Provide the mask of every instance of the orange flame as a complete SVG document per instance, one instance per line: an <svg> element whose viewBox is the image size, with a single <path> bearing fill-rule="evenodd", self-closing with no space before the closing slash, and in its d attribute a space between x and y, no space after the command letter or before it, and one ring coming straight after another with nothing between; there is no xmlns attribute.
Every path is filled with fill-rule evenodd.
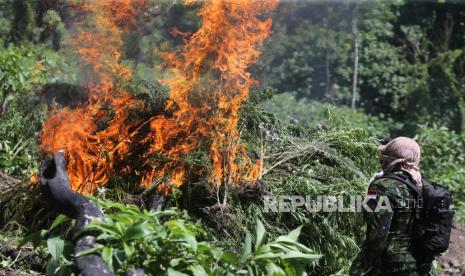
<svg viewBox="0 0 465 276"><path fill-rule="evenodd" d="M64 149L68 160L68 172L72 189L86 194L92 193L96 188L104 185L114 173L117 162L124 160L129 150L129 145L135 133L130 130L134 129L135 123L127 122L130 110L140 104L123 90L120 94L103 100L100 95L105 93L111 95L113 86L109 84L101 87L92 87L92 95L87 104L74 110L62 109L49 117L41 133L42 148L48 152L56 152ZM99 130L99 124L106 123L106 127Z"/></svg>
<svg viewBox="0 0 465 276"><path fill-rule="evenodd" d="M143 10L146 5L146 0L92 0L75 7L76 10L88 15L89 18L85 18L84 22L78 22L76 27L80 30L74 38L70 39L69 43L87 66L88 72L88 78L95 81L95 77L97 77L97 81L110 82L115 76L119 77L124 81L130 80L132 73L130 69L119 64L123 42L122 37L123 33L135 25L137 16Z"/></svg>
<svg viewBox="0 0 465 276"><path fill-rule="evenodd" d="M242 102L247 98L250 86L257 83L246 70L256 61L260 54L259 48L271 31L271 19L261 20L260 16L275 9L277 0L260 1L240 0L213 0L205 3L199 14L203 20L201 27L187 42L182 52L167 53L165 57L169 67L174 74L172 78L162 81L171 88L171 95L165 110L173 112L171 117L159 117L152 121L152 141L151 152L160 152L174 161L161 168L155 167L146 176L142 184L146 186L152 183L154 175L164 175L170 170L174 170L176 181L170 181L177 186L184 184L185 171L181 169L183 158L205 141L211 141L210 152L213 167L210 179L212 184L217 185L224 183L240 183L242 179L251 180L256 179L259 174L260 162L254 165L247 156L245 146L240 144L238 127L239 111ZM186 0L184 4L189 5L202 1ZM185 34L176 29L175 34Z"/></svg>
<svg viewBox="0 0 465 276"><path fill-rule="evenodd" d="M141 185L146 188L159 178L169 177L159 189L169 193L168 183L178 187L185 184L189 175L194 173L184 161L190 154L200 148L209 148L212 167L210 174L210 183L217 186L226 183L240 184L243 180L254 181L259 177L263 165L261 161L253 162L248 158L245 145L241 143L238 127L240 106L248 95L250 87L257 83L246 70L259 58L262 42L270 35L271 19L262 19L263 15L275 9L278 0L255 1L245 0L213 0L206 2L198 0L185 0L186 5L205 3L199 13L203 23L198 31L191 35L173 28L172 33L183 37L186 42L182 50L165 53L166 64L172 73L172 77L161 82L171 87L171 93L165 109L165 114L151 118L149 132L141 134L139 130L145 123L129 120L130 111L142 104L112 82L115 78L124 81L131 80L131 69L120 64L123 33L136 24L136 19L147 3L143 0L99 0L80 5L76 9L88 15L94 24L77 24L79 32L69 43L82 60L90 81L98 83L90 86L89 101L77 109L62 109L51 115L46 122L41 134L41 147L44 153L54 153L64 148L68 161L68 170L72 189L84 193L92 193L96 188L106 184L110 178L120 170L142 176ZM153 161L153 155L162 156L161 160Z"/></svg>
<svg viewBox="0 0 465 276"><path fill-rule="evenodd" d="M41 148L44 153L54 153L61 149L65 151L68 162L68 172L72 189L90 195L96 188L106 184L115 171L117 162L124 159L129 150L129 143L136 133L130 132L136 124L127 122L130 111L140 104L126 91L117 87L112 80L116 78L125 81L131 80L131 70L119 63L123 44L122 36L124 31L130 28L135 22L135 18L146 1L101 0L90 1L75 7L76 10L90 17L85 23L77 22L78 33L69 41L70 45L83 61L84 69L88 71L87 78L92 82L98 83L89 85L90 90L88 102L77 109L71 110L66 108L58 111L51 115L46 122L40 135L41 143Z"/></svg>

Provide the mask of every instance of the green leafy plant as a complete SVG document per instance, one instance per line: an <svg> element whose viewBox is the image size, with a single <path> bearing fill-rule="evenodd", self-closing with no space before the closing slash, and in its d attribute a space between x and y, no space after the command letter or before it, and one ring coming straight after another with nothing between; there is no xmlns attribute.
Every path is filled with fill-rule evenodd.
<svg viewBox="0 0 465 276"><path fill-rule="evenodd" d="M248 144L248 148L252 153L264 155L264 168L261 176L268 195L279 196L295 195L314 198L320 195L348 197L352 195L364 195L368 186L368 180L372 174L380 170L377 152L378 141L365 130L362 123L357 127L340 125L333 121L343 121L348 115L339 119L337 114L331 114L329 127L325 129L312 129L285 124L267 111L274 111L262 106L246 104L241 119L241 136ZM311 269L311 273L317 275L347 274L352 261L355 257L364 238L363 221L357 213L311 213L304 208L297 208L295 212L286 213L264 212L264 203L258 198L244 200L240 192L236 197L231 191L228 200L232 221L227 226L215 227L210 233L216 234L223 248L232 248L239 253L241 249L237 247L243 240L243 233L259 219L264 223L272 240L303 224L302 233L298 241L322 255L318 263ZM321 118L327 118L323 107ZM295 110L300 109L304 113L305 109L296 106ZM305 118L313 119L311 115Z"/></svg>
<svg viewBox="0 0 465 276"><path fill-rule="evenodd" d="M36 166L35 162L37 158L37 136L45 116L46 110L44 104L31 104L28 97L37 92L58 73L63 64L57 54L43 46L34 45L26 43L19 45L8 44L5 48L5 42L0 39L0 135L1 139L0 152L0 169L10 174L21 176L29 174L30 169Z"/></svg>
<svg viewBox="0 0 465 276"><path fill-rule="evenodd" d="M463 188L463 183L465 183L465 138L464 136L451 131L444 127L440 127L436 125L428 126L424 125L419 127L417 138L422 147L422 153L421 168L427 178L431 180L439 183L447 187L453 194L457 212L456 219L463 220L465 217L465 192Z"/></svg>
<svg viewBox="0 0 465 276"><path fill-rule="evenodd" d="M20 140L14 146L10 141L6 140L4 141L0 141L0 168L4 168L4 172L12 174L18 172L23 174L27 174L27 170L30 166L33 161L31 155L27 154L23 155L19 155L22 149L29 144Z"/></svg>
<svg viewBox="0 0 465 276"><path fill-rule="evenodd" d="M35 46L25 44L25 45L18 47L10 44L6 47L0 47L0 86L2 90L1 112L2 116L6 112L8 103L12 98L17 96L18 94L30 91L35 87L45 84L47 82L54 72L53 67L57 65L56 63L57 59L54 53L45 49L46 48L39 49ZM0 41L1 45L4 41Z"/></svg>
<svg viewBox="0 0 465 276"><path fill-rule="evenodd" d="M62 238L56 231L61 225L68 225L72 221L64 215L59 215L52 223L49 229L40 230L25 237L20 244L21 246L29 242L32 243L34 249L38 251L44 258L48 260L45 269L46 275L69 275L71 272L72 260L71 262L73 251L71 242L68 241Z"/></svg>
<svg viewBox="0 0 465 276"><path fill-rule="evenodd" d="M302 227L301 226L292 231L287 235L280 236L272 242L266 243L266 231L262 223L258 219L256 227L255 243L252 245L252 238L249 233L246 236L243 253L239 259L239 264L240 270L236 271L239 275L241 273L249 275L306 275L305 271L308 265L313 263L321 257L321 255L315 254L312 250L298 242Z"/></svg>
<svg viewBox="0 0 465 276"><path fill-rule="evenodd" d="M305 98L298 99L296 93L282 93L273 96L270 100L263 103L264 109L275 114L280 119L284 122L311 128L336 129L349 129L354 128L366 130L370 136L383 137L389 136L390 130L400 128L400 125L394 124L392 120L388 119L384 121L377 117L365 114L360 110L355 110L345 106L337 106L332 104L309 100Z"/></svg>
<svg viewBox="0 0 465 276"><path fill-rule="evenodd" d="M287 235L282 236L266 244L266 232L262 223L258 221L256 226L255 243L252 245L252 238L248 233L245 239L243 255L239 256L214 246L207 239L209 235L198 224L191 222L186 213L173 209L155 212L141 211L136 206L107 201L97 201L106 212L105 221L96 221L86 226L83 231L91 231L98 234L97 239L101 246L79 254L78 256L99 252L112 271L119 275L124 275L128 269L142 268L151 275L235 275L239 274L256 275L304 275L306 267L321 257L297 241L301 230L301 226Z"/></svg>

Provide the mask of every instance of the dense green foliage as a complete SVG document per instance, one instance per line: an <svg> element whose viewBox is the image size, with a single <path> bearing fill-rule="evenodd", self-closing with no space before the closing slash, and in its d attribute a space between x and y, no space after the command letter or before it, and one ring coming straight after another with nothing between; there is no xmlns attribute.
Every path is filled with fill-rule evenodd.
<svg viewBox="0 0 465 276"><path fill-rule="evenodd" d="M118 274L124 275L129 268L142 268L153 275L176 275L180 273L191 275L236 275L240 274L259 275L301 275L306 267L319 258L307 247L297 242L300 231L300 227L285 236L278 237L274 242L266 243L266 231L261 222L257 222L253 246L250 235L246 237L242 254L238 255L231 252L224 251L211 245L206 241L198 241L197 238L208 239L208 235L200 226L189 221L187 214L172 210L168 210L156 212L141 211L135 206L127 206L119 203L99 201L99 205L107 211L104 222L96 222L87 226L84 231L97 231L98 235L97 240L104 245L88 252L101 252L104 259L109 265L112 270Z"/></svg>
<svg viewBox="0 0 465 276"><path fill-rule="evenodd" d="M44 85L50 82L59 72L61 62L59 56L53 51L42 46L39 47L31 44L26 43L20 46L16 46L9 44L4 48L0 48L0 81L2 93L1 109L0 113L0 135L3 139L0 142L0 169L8 173L20 176L26 174L34 165L38 158L37 153L36 139L45 115L45 106L38 101L34 102L34 99L30 97Z"/></svg>
<svg viewBox="0 0 465 276"><path fill-rule="evenodd" d="M103 221L96 221L88 225L76 235L90 231L97 234L97 239L102 245L79 253L79 256L100 252L111 271L118 275L126 275L127 270L141 268L152 275L255 275L303 275L305 268L315 263L320 257L307 247L297 241L301 231L300 227L272 241L267 241L267 233L262 223L257 221L254 237L247 235L243 244L243 252L239 255L215 247L209 239L209 236L201 226L193 222L186 213L171 209L155 212L141 211L137 206L99 200L98 202L106 214ZM52 224L48 230L41 230L27 237L23 242L32 242L35 248L41 249L50 260L46 268L47 275L65 275L70 272L73 254L70 250L70 243L53 233L56 228L69 220L61 214Z"/></svg>
<svg viewBox="0 0 465 276"><path fill-rule="evenodd" d="M417 139L422 146L423 154L423 158L421 162L422 168L426 173L427 177L432 180L444 185L453 192L455 203L458 210L456 219L465 220L465 190L463 184L465 181L465 153L463 149L465 149L465 137L449 131L444 127L439 127L434 125L431 127L421 126L419 130Z"/></svg>
<svg viewBox="0 0 465 276"><path fill-rule="evenodd" d="M366 130L341 127L327 130L301 130L290 127L286 128L272 120L259 108L254 111L261 115L249 116L255 112L247 108L247 115L243 116L249 120L247 126L249 132L255 128L257 132L251 134L252 138L259 136L265 141L266 155L271 157L265 166L264 181L268 187L270 195L279 196L308 196L313 199L321 195L339 196L347 198L348 196L364 194L369 176L377 170L376 139L370 138ZM322 259L313 272L322 275L326 275L338 272L346 273L352 259L354 258L363 235L360 230L360 218L353 214L335 213L317 213L309 211L304 208L298 208L290 213L263 212L264 202L247 203L239 200L234 209L234 221L240 221L239 225L249 225L253 223L252 218L259 217L275 236L303 224L303 231L300 240L322 255ZM236 227L230 232L232 236L241 230ZM251 148L253 143L248 144Z"/></svg>
<svg viewBox="0 0 465 276"><path fill-rule="evenodd" d="M413 135L418 123L434 122L460 133L464 130L464 60L465 35L463 25L465 21L465 13L461 2L451 1L421 3L416 1L376 1L348 3L331 1L332 2L303 3L288 2L282 3L275 16L273 36L257 69L257 73L263 81L261 85L274 87L282 92L294 92L298 98L309 98L341 104L349 104L352 97L353 60L354 50L353 44L354 36L352 25L355 19L357 23L356 39L360 45L357 93L357 105L370 114L387 117L404 124L406 133Z"/></svg>
<svg viewBox="0 0 465 276"><path fill-rule="evenodd" d="M306 98L297 99L295 94L287 93L273 95L273 98L261 104L266 111L276 114L277 117L284 122L311 128L326 129L355 128L362 128L366 130L370 136L381 138L390 136L392 131L396 131L400 126L389 119L382 120L381 118L365 114L359 110L354 110L346 106L336 106L332 104L309 100Z"/></svg>
<svg viewBox="0 0 465 276"><path fill-rule="evenodd" d="M346 128L364 129L372 136L379 138L388 137L400 131L401 124L396 124L391 120L384 120L352 110L347 107L337 107L330 104L302 99L298 100L292 95L285 93L276 96L262 105L266 110L274 113L283 120L291 123L310 127L336 130ZM450 130L443 126L433 125L419 125L415 137L422 147L422 160L420 165L425 177L445 186L453 192L457 210L456 219L463 220L465 213L464 205L465 201L463 185L465 181L465 155L465 136ZM352 118L346 121L348 117Z"/></svg>

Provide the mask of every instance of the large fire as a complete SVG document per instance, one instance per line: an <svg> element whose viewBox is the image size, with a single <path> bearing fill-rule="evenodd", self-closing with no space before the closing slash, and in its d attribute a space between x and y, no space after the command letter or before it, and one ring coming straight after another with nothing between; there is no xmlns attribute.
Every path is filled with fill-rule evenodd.
<svg viewBox="0 0 465 276"><path fill-rule="evenodd" d="M129 131L138 122L128 123L127 119L131 109L139 104L128 92L117 87L113 80L117 78L126 81L131 80L131 70L119 64L123 44L122 35L124 30L132 26L138 11L145 2L140 1L101 0L90 2L76 6L76 10L88 16L81 22L77 22L78 34L68 42L80 57L88 76L90 92L87 103L76 109L63 109L51 115L46 122L41 134L41 148L46 153L54 153L60 150L64 150L68 160L68 172L72 189L84 193L92 193L96 188L105 185L115 172L115 165L124 159L129 149L128 145L133 134ZM89 21L93 23L90 29L86 25Z"/></svg>
<svg viewBox="0 0 465 276"><path fill-rule="evenodd" d="M142 0L99 0L76 7L88 15L93 23L89 31L88 25L79 27L80 33L69 43L80 56L89 73L90 93L87 103L73 110L63 109L56 112L47 120L41 135L41 146L44 153L53 153L61 149L65 151L68 161L68 168L72 189L84 193L92 193L96 188L104 185L117 173L133 173L142 176L141 185L145 188L160 179L167 179L158 188L169 193L169 185L180 186L186 183L188 175L192 173L185 162L187 156L201 147L210 149L211 170L209 180L212 185L239 184L245 181L252 182L260 177L261 161L251 161L247 155L245 146L241 142L238 127L240 106L248 95L250 87L257 83L246 70L259 58L259 48L271 32L271 19L260 19L275 8L278 0L257 1L243 0L214 0L206 2L195 0L185 0L186 5L204 3L198 15L202 18L202 26L192 35L176 31L172 32L184 36L185 44L182 50L165 53L166 66L172 73L172 77L160 81L171 89L170 96L163 115L154 116L148 121L150 128L143 133L141 129L148 122L130 121L131 111L143 105L115 83L115 79L125 81L131 80L131 69L120 64L121 50L123 43L122 34L133 26L147 3ZM154 161L153 155L164 156Z"/></svg>

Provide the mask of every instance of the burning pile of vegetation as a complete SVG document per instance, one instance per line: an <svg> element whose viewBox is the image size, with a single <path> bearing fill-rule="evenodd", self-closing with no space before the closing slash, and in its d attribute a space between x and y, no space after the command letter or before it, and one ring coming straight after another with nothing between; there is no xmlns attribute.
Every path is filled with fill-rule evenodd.
<svg viewBox="0 0 465 276"><path fill-rule="evenodd" d="M263 160L252 161L248 156L245 145L241 142L238 126L240 105L247 99L250 87L256 83L247 70L260 56L259 48L270 32L272 20L259 18L270 13L277 6L277 1L213 1L205 3L199 12L202 22L201 27L193 34L172 31L177 35L181 35L186 42L180 49L164 53L167 68L172 72L172 77L159 81L169 87L171 92L163 112L146 120L141 120L129 116L144 108L142 103L138 101L116 81L129 81L131 77L131 68L120 64L121 49L123 45L122 37L126 29L134 28L143 15L145 1L115 1L108 0L81 4L75 7L80 10L84 26L80 26L78 34L70 41L70 45L79 56L88 72L90 90L88 102L75 109L62 109L55 112L45 123L41 136L41 147L44 153L54 154L61 149L65 150L72 189L90 195L96 188L104 186L114 175L132 174L140 177L140 186L148 187L160 179L164 179L158 189L168 193L170 184L178 187L187 183L189 175L208 175L210 185L253 183L259 179ZM189 167L185 160L190 153L202 148L209 148L209 170ZM186 1L185 5L193 5L197 1Z"/></svg>

